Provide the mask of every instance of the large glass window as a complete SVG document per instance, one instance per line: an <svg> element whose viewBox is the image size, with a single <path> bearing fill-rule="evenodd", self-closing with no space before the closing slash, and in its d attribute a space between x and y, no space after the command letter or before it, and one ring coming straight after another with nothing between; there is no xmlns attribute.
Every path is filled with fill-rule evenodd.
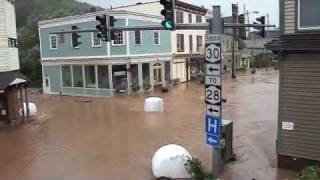
<svg viewBox="0 0 320 180"><path fill-rule="evenodd" d="M82 66L80 65L74 65L73 68L73 87L83 87L83 75Z"/></svg>
<svg viewBox="0 0 320 180"><path fill-rule="evenodd" d="M72 83L71 72L71 66L62 66L62 73L63 87L72 87Z"/></svg>
<svg viewBox="0 0 320 180"><path fill-rule="evenodd" d="M177 51L180 52L184 52L184 34L177 34Z"/></svg>
<svg viewBox="0 0 320 180"><path fill-rule="evenodd" d="M126 65L114 65L113 67L112 65L113 81L113 86L117 93L123 93L127 92L128 87L127 78L127 69Z"/></svg>
<svg viewBox="0 0 320 180"><path fill-rule="evenodd" d="M98 88L104 89L108 89L110 88L109 85L109 73L108 66L98 66Z"/></svg>
<svg viewBox="0 0 320 180"><path fill-rule="evenodd" d="M141 37L141 31L140 30L136 30L135 32L134 30L134 36L135 34L134 38L135 42L134 40L135 45L141 45L142 38Z"/></svg>
<svg viewBox="0 0 320 180"><path fill-rule="evenodd" d="M298 0L299 4L299 28L302 29L320 29L320 11L319 9L320 5L320 1L318 0Z"/></svg>
<svg viewBox="0 0 320 180"><path fill-rule="evenodd" d="M143 78L143 88L145 89L149 89L151 88L150 81L150 64L148 63L144 63L142 64L142 68L143 74L142 72Z"/></svg>
<svg viewBox="0 0 320 180"><path fill-rule="evenodd" d="M171 71L171 65L170 61L166 61L165 64L165 80L168 82L170 82L171 78L171 73L170 75Z"/></svg>
<svg viewBox="0 0 320 180"><path fill-rule="evenodd" d="M184 22L184 18L183 13L182 11L178 11L177 9L176 14L176 22L179 23L183 23Z"/></svg>
<svg viewBox="0 0 320 180"><path fill-rule="evenodd" d="M138 65L139 64L133 64L130 66L131 74L132 86L132 90L135 92L140 90L139 81Z"/></svg>
<svg viewBox="0 0 320 180"><path fill-rule="evenodd" d="M95 70L95 66L91 65L87 66L85 66L85 87L88 88L95 88L96 86Z"/></svg>

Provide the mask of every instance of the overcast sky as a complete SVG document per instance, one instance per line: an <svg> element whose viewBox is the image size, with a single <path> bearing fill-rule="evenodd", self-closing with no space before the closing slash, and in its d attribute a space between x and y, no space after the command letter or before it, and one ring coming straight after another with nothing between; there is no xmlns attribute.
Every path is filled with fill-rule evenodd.
<svg viewBox="0 0 320 180"><path fill-rule="evenodd" d="M230 16L231 14L231 3L239 3L240 11L241 14L243 11L244 4L246 5L246 9L250 11L258 11L260 15L256 15L252 14L250 18L252 20L259 16L269 14L270 16L270 24L274 24L278 26L279 22L279 0L182 0L182 1L196 5L200 5L199 6L203 5L207 8L211 9L212 5L221 5L222 9L223 16ZM89 3L95 5L100 6L105 8L109 8L110 6L115 7L134 4L138 2L144 2L153 1L151 0L78 0L80 1Z"/></svg>

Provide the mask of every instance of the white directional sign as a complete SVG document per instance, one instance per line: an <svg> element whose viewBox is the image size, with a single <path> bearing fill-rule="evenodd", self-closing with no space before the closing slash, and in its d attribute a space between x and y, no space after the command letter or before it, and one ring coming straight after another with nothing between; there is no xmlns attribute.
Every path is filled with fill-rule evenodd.
<svg viewBox="0 0 320 180"><path fill-rule="evenodd" d="M212 116L221 116L221 106L207 104L206 107L206 114Z"/></svg>
<svg viewBox="0 0 320 180"><path fill-rule="evenodd" d="M207 75L206 77L205 75L205 85L210 85L221 86L221 81L220 76L211 76Z"/></svg>
<svg viewBox="0 0 320 180"><path fill-rule="evenodd" d="M220 34L208 34L210 35L206 35L206 43L209 44L213 44L220 43L221 42L221 38Z"/></svg>
<svg viewBox="0 0 320 180"><path fill-rule="evenodd" d="M207 75L216 76L220 77L221 69L221 68L220 64L206 64L206 73Z"/></svg>
<svg viewBox="0 0 320 180"><path fill-rule="evenodd" d="M220 61L221 51L220 47L218 47L218 46L214 44L210 44L206 49L206 61L210 62L211 63L215 63L219 61Z"/></svg>
<svg viewBox="0 0 320 180"><path fill-rule="evenodd" d="M207 86L205 92L205 98L206 102L212 105L220 105L221 103L221 91L218 87L214 86Z"/></svg>

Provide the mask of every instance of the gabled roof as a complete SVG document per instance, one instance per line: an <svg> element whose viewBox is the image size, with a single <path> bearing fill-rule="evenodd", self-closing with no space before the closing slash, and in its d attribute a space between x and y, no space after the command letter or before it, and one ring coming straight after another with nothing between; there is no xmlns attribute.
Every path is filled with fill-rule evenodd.
<svg viewBox="0 0 320 180"><path fill-rule="evenodd" d="M29 81L29 79L27 77L17 70L13 71L3 72L0 72L0 91L3 90L4 90L8 87L15 84L26 83L30 82Z"/></svg>

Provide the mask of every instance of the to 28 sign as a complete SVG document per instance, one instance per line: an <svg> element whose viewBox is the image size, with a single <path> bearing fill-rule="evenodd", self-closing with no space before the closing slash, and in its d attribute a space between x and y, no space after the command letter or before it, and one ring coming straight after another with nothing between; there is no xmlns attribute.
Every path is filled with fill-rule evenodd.
<svg viewBox="0 0 320 180"><path fill-rule="evenodd" d="M215 63L219 61L220 61L220 55L221 51L220 47L216 46L218 45L213 44L209 45L206 49L206 59L208 62Z"/></svg>
<svg viewBox="0 0 320 180"><path fill-rule="evenodd" d="M221 103L221 91L218 87L214 86L210 85L212 86L207 86L205 92L205 99L206 103L208 103L212 105L220 105Z"/></svg>

